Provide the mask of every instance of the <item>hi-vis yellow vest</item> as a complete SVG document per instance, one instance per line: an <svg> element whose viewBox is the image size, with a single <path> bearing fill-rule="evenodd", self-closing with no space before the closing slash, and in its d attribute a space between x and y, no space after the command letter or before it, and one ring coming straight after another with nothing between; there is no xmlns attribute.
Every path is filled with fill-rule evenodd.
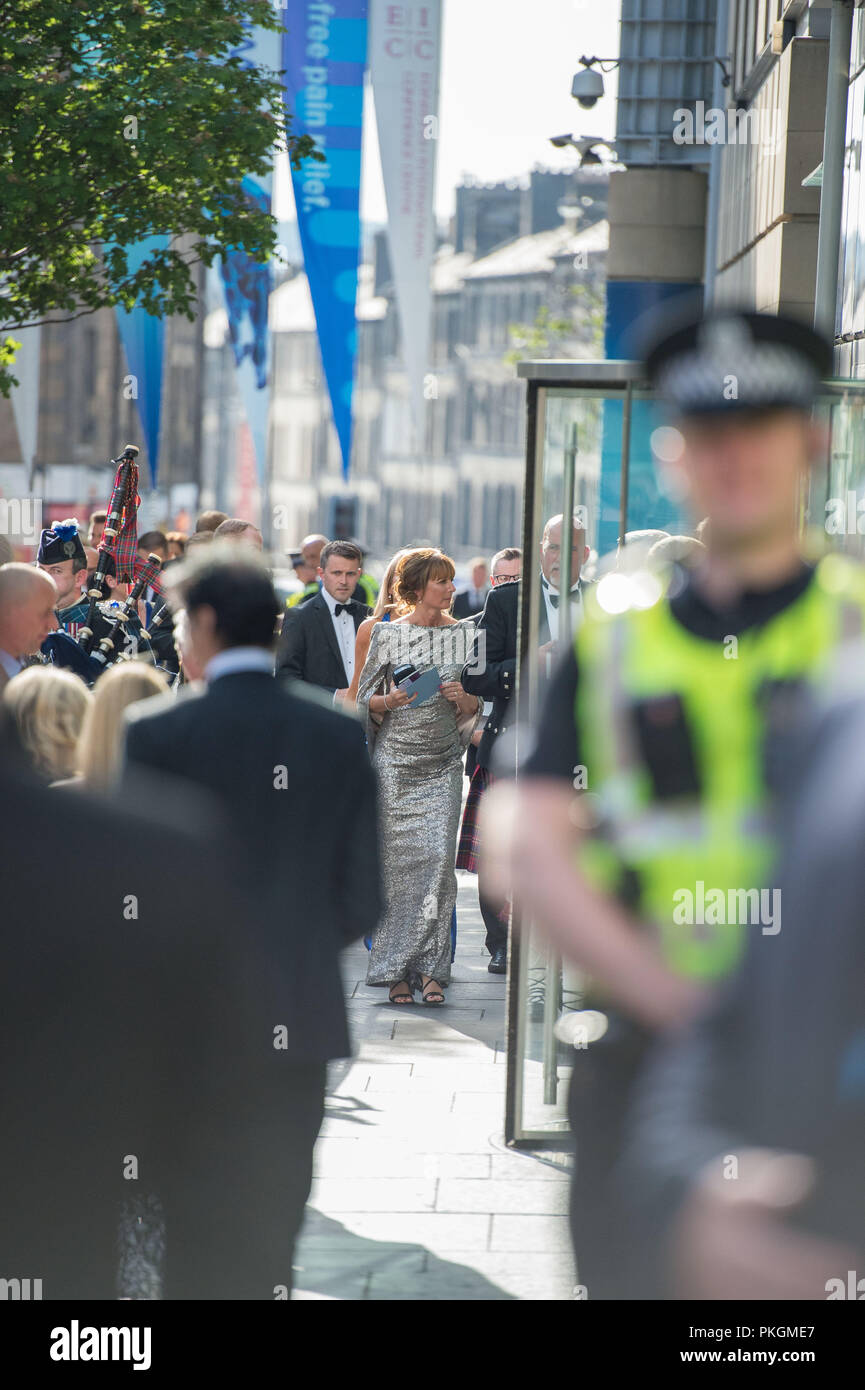
<svg viewBox="0 0 865 1390"><path fill-rule="evenodd" d="M579 671L576 711L587 791L592 794L597 827L581 844L581 863L590 880L614 893L629 881L636 913L657 932L665 959L676 973L707 980L723 976L737 963L747 933L783 931L783 906L772 882L775 853L771 800L764 778L765 723L761 695L767 683L803 681L826 693L832 685L834 666L846 640L861 638L865 629L865 571L839 555L824 557L804 594L761 627L746 630L735 642L712 641L692 635L673 618L666 596L610 617L592 595L575 641ZM658 800L635 733L634 706L672 694L681 699L699 781L699 793Z"/></svg>

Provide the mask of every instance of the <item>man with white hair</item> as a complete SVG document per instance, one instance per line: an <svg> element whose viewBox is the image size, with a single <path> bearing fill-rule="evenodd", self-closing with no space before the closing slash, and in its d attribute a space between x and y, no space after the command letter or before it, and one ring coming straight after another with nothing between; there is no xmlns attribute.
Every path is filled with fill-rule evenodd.
<svg viewBox="0 0 865 1390"><path fill-rule="evenodd" d="M48 574L16 561L0 566L0 689L22 669L24 657L37 652L45 638L58 627L54 609L57 599L57 586Z"/></svg>

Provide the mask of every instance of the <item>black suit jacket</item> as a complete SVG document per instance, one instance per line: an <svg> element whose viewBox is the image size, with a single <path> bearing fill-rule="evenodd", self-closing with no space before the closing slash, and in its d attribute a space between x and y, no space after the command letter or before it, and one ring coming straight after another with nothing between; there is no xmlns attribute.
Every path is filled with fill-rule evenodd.
<svg viewBox="0 0 865 1390"><path fill-rule="evenodd" d="M332 694L337 689L346 689L349 684L329 608L324 596L320 593L286 612L276 658L276 674L321 687ZM368 606L352 601L352 616L355 632L362 622L372 611Z"/></svg>
<svg viewBox="0 0 865 1390"><path fill-rule="evenodd" d="M489 768L493 747L500 734L506 730L508 708L516 687L518 629L517 625L520 582L512 582L491 588L478 624L478 631L484 633L485 649L478 647L483 656L482 669L473 675L468 667L463 670L462 683L467 692L493 702L493 707L476 754L476 765Z"/></svg>
<svg viewBox="0 0 865 1390"><path fill-rule="evenodd" d="M223 675L202 691L190 691L173 701L149 701L135 707L127 733L127 777L132 780L136 765L170 777L187 779L213 791L231 819L235 863L249 904L237 926L239 933L256 938L272 963L280 1008L272 1023L287 1028L286 1051L297 1060L312 1061L347 1055L350 1049L338 957L344 945L373 931L380 912L379 866L374 775L358 720L330 708L319 695L302 686L288 686L265 673L252 671Z"/></svg>
<svg viewBox="0 0 865 1390"><path fill-rule="evenodd" d="M0 801L7 810L0 845L0 1114L0 1243L3 1278L40 1278L44 1300L116 1299L118 1201L154 1192L164 1207L168 1236L164 1298L272 1299L287 1239L278 1198L285 1185L284 1156L291 1139L284 1097L290 1085L286 1056L270 1046L269 974L246 930L243 906L227 874L220 826L199 794L152 802L159 819L91 798L84 790L47 790L13 767L0 742Z"/></svg>
<svg viewBox="0 0 865 1390"><path fill-rule="evenodd" d="M472 598L473 590L466 590L459 593L455 596L452 607L452 613L454 617L460 620L475 616L480 613L491 590L486 588L479 608Z"/></svg>

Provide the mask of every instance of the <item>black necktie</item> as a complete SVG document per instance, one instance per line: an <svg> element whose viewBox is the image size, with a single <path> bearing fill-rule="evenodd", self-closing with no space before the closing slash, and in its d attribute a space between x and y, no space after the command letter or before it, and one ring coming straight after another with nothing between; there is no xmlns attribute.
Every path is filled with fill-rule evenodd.
<svg viewBox="0 0 865 1390"><path fill-rule="evenodd" d="M352 607L352 603L350 600L347 604L341 604L337 603L334 610L335 616L339 617L342 612L351 613Z"/></svg>
<svg viewBox="0 0 865 1390"><path fill-rule="evenodd" d="M559 599L559 595L551 592L548 594L550 604L554 609L558 609Z"/></svg>

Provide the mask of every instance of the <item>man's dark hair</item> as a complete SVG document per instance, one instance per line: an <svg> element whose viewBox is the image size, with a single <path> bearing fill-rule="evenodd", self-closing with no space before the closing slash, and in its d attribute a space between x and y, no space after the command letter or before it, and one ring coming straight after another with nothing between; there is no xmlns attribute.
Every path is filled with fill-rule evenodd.
<svg viewBox="0 0 865 1390"><path fill-rule="evenodd" d="M512 546L506 547L494 554L490 562L490 575L498 562L510 562L514 560L521 560L522 556L522 552L520 548Z"/></svg>
<svg viewBox="0 0 865 1390"><path fill-rule="evenodd" d="M200 514L197 520L195 529L196 533L203 532L214 532L220 524L228 519L226 513L218 510L206 510Z"/></svg>
<svg viewBox="0 0 865 1390"><path fill-rule="evenodd" d="M107 519L107 510L103 509L98 509L90 513L89 522L91 525L95 522L105 522Z"/></svg>
<svg viewBox="0 0 865 1390"><path fill-rule="evenodd" d="M137 548L148 552L161 550L167 554L168 552L168 543L166 535L162 532L158 530L151 530L138 537L137 544Z"/></svg>
<svg viewBox="0 0 865 1390"><path fill-rule="evenodd" d="M216 556L205 550L188 566L184 563L178 565L177 596L189 614L204 606L212 607L216 616L216 634L228 647L247 646L271 647L274 640L276 619L281 610L269 573L264 566L246 558L237 559L237 547L231 547L232 556Z"/></svg>
<svg viewBox="0 0 865 1390"><path fill-rule="evenodd" d="M359 547L351 541L331 540L323 547L320 555L319 564L322 570L326 567L328 560L334 555L355 561L362 568L363 554Z"/></svg>

